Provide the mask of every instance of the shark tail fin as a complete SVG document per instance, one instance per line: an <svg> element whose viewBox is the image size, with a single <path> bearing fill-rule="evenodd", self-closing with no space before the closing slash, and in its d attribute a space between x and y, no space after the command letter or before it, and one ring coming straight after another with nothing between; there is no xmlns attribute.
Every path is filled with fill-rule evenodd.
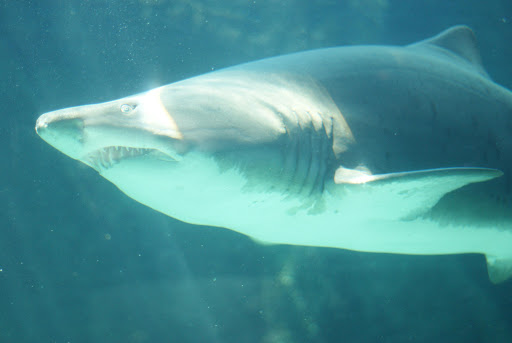
<svg viewBox="0 0 512 343"><path fill-rule="evenodd" d="M488 270L489 279L490 279L492 283L497 284L503 282L512 277L512 256L508 257L501 257L490 255L486 255L487 266Z"/></svg>

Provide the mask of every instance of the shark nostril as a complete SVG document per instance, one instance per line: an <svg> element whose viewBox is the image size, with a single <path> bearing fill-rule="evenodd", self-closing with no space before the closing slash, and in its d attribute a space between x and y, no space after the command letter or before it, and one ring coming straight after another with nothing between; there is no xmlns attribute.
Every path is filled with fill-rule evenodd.
<svg viewBox="0 0 512 343"><path fill-rule="evenodd" d="M73 158L78 158L82 152L83 148L83 139L84 121L79 118L71 118L62 115L62 112L57 111L44 114L36 121L35 129L37 134L49 144L59 148L64 153Z"/></svg>
<svg viewBox="0 0 512 343"><path fill-rule="evenodd" d="M35 130L37 134L41 134L47 127L48 126L46 121L43 118L43 121L40 117L36 122Z"/></svg>

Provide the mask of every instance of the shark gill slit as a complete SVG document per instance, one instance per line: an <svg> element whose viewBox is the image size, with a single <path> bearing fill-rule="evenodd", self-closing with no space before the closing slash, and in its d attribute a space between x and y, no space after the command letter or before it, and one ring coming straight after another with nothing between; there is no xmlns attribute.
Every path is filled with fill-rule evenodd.
<svg viewBox="0 0 512 343"><path fill-rule="evenodd" d="M314 162L316 162L315 157L315 150L317 138L313 123L308 121L307 129L309 133L309 153L307 157L307 162L306 164L307 168L305 180L307 187L305 191L310 195L315 189L315 182L318 175L318 169ZM308 116L310 116L308 110L307 112Z"/></svg>
<svg viewBox="0 0 512 343"><path fill-rule="evenodd" d="M292 188L298 193L306 195L310 195L314 193L323 191L325 175L327 168L326 162L324 161L325 153L329 148L329 142L331 141L326 133L322 120L322 129L317 131L309 120L304 125L299 118L296 123L296 130L288 130L288 134L291 141L288 145L286 153L287 159L293 158L295 160L287 162L285 169L294 168L290 171L286 171L291 177Z"/></svg>
<svg viewBox="0 0 512 343"><path fill-rule="evenodd" d="M312 188L311 193L319 191L318 192L322 193L324 189L324 184L326 177L327 165L327 161L329 161L331 156L329 156L329 150L332 150L332 141L327 133L325 125L323 117L321 121L321 125L318 129L313 125L312 125L315 132L314 138L312 142L314 143L311 150L311 156L312 154L311 163L315 171L312 180Z"/></svg>
<svg viewBox="0 0 512 343"><path fill-rule="evenodd" d="M326 163L324 161L329 158L326 154L326 148L328 148L329 138L323 135L326 132L324 122L322 119L321 123L322 125L320 131L319 129L319 134L322 134L321 139L317 139L316 142L319 143L317 148L318 152L313 151L314 162L316 163L317 167L317 171L315 179L313 183L313 189L323 192L326 167Z"/></svg>
<svg viewBox="0 0 512 343"><path fill-rule="evenodd" d="M302 141L304 145L302 151L307 153L302 153L301 156L302 160L301 167L303 169L300 190L301 193L309 193L311 172L312 158L312 146L313 134L310 125L305 125L302 129L306 134L306 139Z"/></svg>

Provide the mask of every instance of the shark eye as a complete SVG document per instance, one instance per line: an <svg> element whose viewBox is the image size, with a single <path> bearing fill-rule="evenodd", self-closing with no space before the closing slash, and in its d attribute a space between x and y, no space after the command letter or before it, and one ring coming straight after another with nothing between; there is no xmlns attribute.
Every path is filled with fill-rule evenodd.
<svg viewBox="0 0 512 343"><path fill-rule="evenodd" d="M123 114L129 114L134 110L136 106L134 105L124 104L120 106L120 109Z"/></svg>

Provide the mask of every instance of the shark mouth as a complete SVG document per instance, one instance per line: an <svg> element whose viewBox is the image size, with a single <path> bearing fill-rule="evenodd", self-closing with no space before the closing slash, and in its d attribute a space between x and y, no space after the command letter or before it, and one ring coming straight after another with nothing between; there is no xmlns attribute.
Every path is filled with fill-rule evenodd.
<svg viewBox="0 0 512 343"><path fill-rule="evenodd" d="M170 161L174 161L176 160L156 149L148 148L139 148L120 146L110 146L95 151L87 155L86 162L91 166L99 171L109 169L123 160L133 158L149 155L156 155L157 158Z"/></svg>

